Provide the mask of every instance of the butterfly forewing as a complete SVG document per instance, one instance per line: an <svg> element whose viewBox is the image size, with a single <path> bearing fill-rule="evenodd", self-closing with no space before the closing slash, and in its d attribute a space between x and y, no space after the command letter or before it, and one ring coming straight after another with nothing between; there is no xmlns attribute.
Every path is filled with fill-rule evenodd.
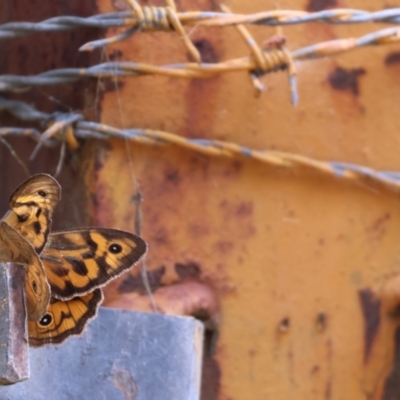
<svg viewBox="0 0 400 400"><path fill-rule="evenodd" d="M45 174L39 174L33 176L19 186L10 197L9 203L12 210L3 217L3 220L16 230L32 244L38 254L42 251L48 236L50 230L51 220L55 207L60 199L61 193L61 189L57 181L49 175Z"/></svg>
<svg viewBox="0 0 400 400"><path fill-rule="evenodd" d="M29 338L29 344L36 347L48 344L58 344L62 342L71 335L79 335L83 330L88 321L95 317L99 306L103 298L101 289L97 289L81 297L73 298L67 301L63 301L53 298L49 306L46 314L37 322L28 322Z"/></svg>
<svg viewBox="0 0 400 400"><path fill-rule="evenodd" d="M41 256L53 296L60 299L67 300L79 295L83 295L92 291L96 288L104 286L108 282L132 267L143 257L147 249L146 242L136 235L126 232L113 229L97 228L88 228L51 234Z"/></svg>

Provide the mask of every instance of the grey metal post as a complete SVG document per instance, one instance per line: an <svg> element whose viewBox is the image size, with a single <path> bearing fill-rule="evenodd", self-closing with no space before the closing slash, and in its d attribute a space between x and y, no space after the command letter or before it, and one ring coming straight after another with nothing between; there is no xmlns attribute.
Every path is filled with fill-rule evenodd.
<svg viewBox="0 0 400 400"><path fill-rule="evenodd" d="M71 338L59 346L48 346L30 349L31 378L15 385L0 387L0 399L15 400L41 400L45 399L62 400L200 400L200 390L203 336L203 324L192 317L177 317L159 314L135 312L109 309L100 307L99 314L88 326L81 336Z"/></svg>
<svg viewBox="0 0 400 400"><path fill-rule="evenodd" d="M26 320L25 295L25 272L22 267L9 263L0 263L0 385L5 385L20 382L29 378L28 338Z"/></svg>

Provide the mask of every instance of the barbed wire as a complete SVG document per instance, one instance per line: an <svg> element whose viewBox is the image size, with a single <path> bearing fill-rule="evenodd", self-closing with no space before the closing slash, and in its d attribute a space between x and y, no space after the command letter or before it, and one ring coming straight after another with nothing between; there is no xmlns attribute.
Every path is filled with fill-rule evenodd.
<svg viewBox="0 0 400 400"><path fill-rule="evenodd" d="M281 26L315 22L333 24L354 24L372 22L378 23L396 24L400 23L400 8L394 8L371 12L365 10L340 8L313 12L308 12L296 10L276 10L260 12L248 15L209 11L199 11L179 12L175 13L182 25L193 26L219 27L232 26L239 24L248 24L274 26ZM43 32L64 31L82 28L88 28L103 29L123 27L136 28L140 30L141 21L136 14L128 10L119 12L101 14L88 17L66 16L55 17L39 22L12 22L0 24L0 39L7 39L24 36L34 33ZM152 14L163 13L165 7L141 7ZM82 50L88 50L88 46Z"/></svg>
<svg viewBox="0 0 400 400"><path fill-rule="evenodd" d="M179 78L199 78L206 79L221 73L244 71L250 72L255 88L260 91L264 90L264 86L260 83L259 78L268 73L284 69L289 69L289 75L293 103L297 104L297 94L294 71L289 68L295 60L314 59L332 55L357 48L367 46L388 44L400 41L400 28L393 27L376 31L357 38L338 39L319 43L290 52L280 46L261 50L256 46L251 47L252 56L233 59L217 63L179 63L161 66L132 62L107 62L87 68L67 68L50 70L34 76L0 75L0 91L24 91L33 86L51 85L69 83L85 77L113 77L131 77L145 75L160 75ZM255 55L254 47L260 52L264 62L262 66ZM250 37L247 42L252 42Z"/></svg>
<svg viewBox="0 0 400 400"><path fill-rule="evenodd" d="M306 168L335 178L339 178L361 184L366 179L370 182L381 184L390 189L399 192L400 188L400 173L391 171L378 171L368 167L356 164L333 161L322 161L299 154L272 150L256 150L234 143L217 140L201 139L188 139L175 134L159 130L145 129L120 129L98 123L86 121L80 113L55 113L51 114L40 112L23 102L13 101L0 97L0 110L7 110L17 117L43 123L50 126L38 137L37 129L0 128L0 137L11 135L22 135L29 136L40 143L32 155L36 155L40 146L53 146L58 143L62 143L60 160L57 169L58 174L61 169L66 144L73 148L78 145L77 138L86 139L108 140L112 138L124 139L148 145L173 145L210 156L218 156L230 158L241 157L255 160L275 167L292 168ZM24 118L25 113L28 117Z"/></svg>
<svg viewBox="0 0 400 400"><path fill-rule="evenodd" d="M296 75L294 61L329 56L360 47L393 43L400 40L400 28L394 27L379 30L357 38L338 39L315 44L290 52L284 47L285 37L274 37L262 47L257 44L243 24L250 24L276 26L315 22L335 24L349 24L369 22L400 23L400 8L372 12L348 9L337 9L311 13L302 11L284 10L267 11L250 15L234 14L226 7L222 7L222 12L177 12L174 0L166 0L167 7L142 7L134 0L127 0L131 10L117 13L103 14L86 18L66 16L53 18L37 23L17 22L0 25L0 39L22 36L39 31L43 32L69 30L81 27L103 28L128 27L126 31L113 37L86 43L79 50L86 51L128 38L137 31L150 32L158 30L175 31L180 35L195 62L159 66L142 63L126 62L107 62L87 68L69 68L50 70L34 76L0 75L0 91L23 91L35 86L69 83L84 77L131 77L145 75L161 75L180 78L209 78L221 73L244 71L248 72L257 91L262 91L264 87L259 78L268 73L286 69L289 75L292 103L297 105ZM367 178L396 190L400 189L400 172L380 172L363 166L345 163L320 161L302 155L270 150L255 150L233 143L215 140L189 139L167 132L148 129L119 129L93 122L87 122L79 113L43 113L24 103L0 98L0 110L5 109L21 119L39 122L47 127L42 135L36 128L22 128L6 127L0 128L0 141L7 146L21 164L14 151L3 138L9 135L28 136L39 142L31 157L36 155L42 146L52 146L61 142L60 159L56 174L60 172L67 143L73 149L79 145L77 138L96 139L122 138L150 145L171 144L209 155L229 157L248 157L271 165L291 168L307 167L329 175L355 181ZM250 49L250 56L214 63L202 63L200 54L183 30L183 26L201 26L214 27L235 26Z"/></svg>

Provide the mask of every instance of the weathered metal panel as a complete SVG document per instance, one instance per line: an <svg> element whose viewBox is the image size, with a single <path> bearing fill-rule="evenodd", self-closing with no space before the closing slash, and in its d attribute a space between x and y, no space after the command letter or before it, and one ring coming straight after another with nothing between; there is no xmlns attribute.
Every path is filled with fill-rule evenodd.
<svg viewBox="0 0 400 400"><path fill-rule="evenodd" d="M230 160L201 155L171 146L148 147L113 141L106 148L99 144L97 158L95 220L99 224L107 224L132 229L136 206L131 197L135 191L134 178L140 183L143 196L142 212L144 237L149 243L148 266L156 280L155 296L161 309L168 312L201 310L200 296L182 295L182 286L189 280L195 280L212 289L219 302L219 311L207 314L217 323L219 332L211 373L205 373L213 389L204 399L270 399L278 400L343 399L388 399L395 396L397 320L383 294L386 283L399 273L400 212L398 195L369 183L357 184L324 177L310 171L268 167L246 158ZM257 99L245 72L220 75L209 80L188 81L156 76L121 81L115 91L107 93L102 102L102 122L115 126L161 129L188 137L226 140L257 149L276 149L311 156L317 159L353 162L379 169L396 170L400 169L397 107L400 90L397 63L386 60L397 60L398 46L362 49L330 58L296 63L300 100L298 108L291 107L286 74L273 74L262 78L269 89ZM160 64L183 62L188 59L184 46L175 33L140 34L107 49L108 54L118 54L119 59ZM200 50L205 61L212 62L247 55L249 51L234 28L213 29L195 28L190 31L190 37ZM331 39L358 36L381 28L379 24L340 26L313 23L283 28L290 50ZM251 13L279 8L315 11L334 6L378 10L387 6L383 1L358 1L346 4L333 1L288 1L279 3L256 0L245 2L237 0L228 5L236 13ZM149 301L135 291L137 280L124 278L107 288L108 303L134 309L150 309ZM186 1L178 2L179 10L219 10L218 1ZM275 32L271 27L249 27L260 44ZM178 264L193 272L192 264L197 265L197 273L179 274ZM101 11L116 10L110 2L99 2Z"/></svg>

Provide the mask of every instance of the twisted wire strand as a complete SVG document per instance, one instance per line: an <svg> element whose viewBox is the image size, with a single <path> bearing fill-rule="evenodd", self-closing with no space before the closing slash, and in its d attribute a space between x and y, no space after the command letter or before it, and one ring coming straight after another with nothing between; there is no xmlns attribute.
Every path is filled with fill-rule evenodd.
<svg viewBox="0 0 400 400"><path fill-rule="evenodd" d="M257 65L251 57L243 57L218 63L181 63L158 66L143 63L127 62L107 62L87 68L72 68L56 69L44 72L34 76L0 75L0 90L6 91L10 90L27 89L31 86L51 85L71 82L83 77L123 77L154 74L184 78L208 78L218 73L251 70L257 70ZM365 46L389 44L400 41L400 28L393 27L384 29L356 38L339 39L323 42L302 48L291 52L292 59L297 60L313 59L332 55Z"/></svg>
<svg viewBox="0 0 400 400"><path fill-rule="evenodd" d="M251 55L218 63L182 63L158 66L143 63L127 62L107 62L87 68L69 68L50 70L34 76L0 75L0 91L19 91L26 90L33 86L52 85L72 82L84 77L128 77L153 74L179 78L199 78L206 79L220 73L247 71L252 77L253 83L257 90L262 91L263 87L258 78L268 73L284 69L288 70L291 90L292 104L297 105L298 97L296 86L294 60L312 59L329 56L360 47L389 44L400 41L400 28L394 27L379 30L357 38L338 39L319 43L290 52L280 45L264 49L253 45L252 38L245 32L243 37L250 46Z"/></svg>
<svg viewBox="0 0 400 400"><path fill-rule="evenodd" d="M400 7L372 12L355 9L333 9L314 12L309 12L294 10L280 10L266 11L247 15L231 13L204 11L177 12L176 15L182 25L192 26L197 25L211 27L221 27L242 24L250 24L274 26L282 26L313 22L335 24L352 24L374 22L393 24L400 24ZM119 27L139 27L140 21L130 10L112 13L106 13L88 17L66 16L55 17L39 22L13 22L0 24L0 40L18 37L38 32L66 31L84 27L88 28L105 29Z"/></svg>
<svg viewBox="0 0 400 400"><path fill-rule="evenodd" d="M66 131L75 138L88 139L108 140L112 138L125 139L148 145L173 145L192 150L205 155L226 157L230 158L243 157L255 160L275 167L294 168L305 168L322 173L334 178L339 178L356 183L368 179L368 181L380 184L396 192L400 192L400 173L393 171L379 171L362 165L333 161L322 161L299 154L272 150L261 150L251 149L235 143L217 140L201 139L188 139L175 134L159 130L145 129L119 129L103 124L85 121L79 113L56 113L57 120L53 114L49 114L38 112L32 107L24 103L0 98L0 108L20 117L26 112L31 115L36 115L36 120L53 121L55 122L38 138L36 129L0 128L0 135L27 135L38 141L41 145L52 146L56 143L62 143L62 153L65 153L65 142L74 148L66 139ZM61 161L56 169L60 171Z"/></svg>

